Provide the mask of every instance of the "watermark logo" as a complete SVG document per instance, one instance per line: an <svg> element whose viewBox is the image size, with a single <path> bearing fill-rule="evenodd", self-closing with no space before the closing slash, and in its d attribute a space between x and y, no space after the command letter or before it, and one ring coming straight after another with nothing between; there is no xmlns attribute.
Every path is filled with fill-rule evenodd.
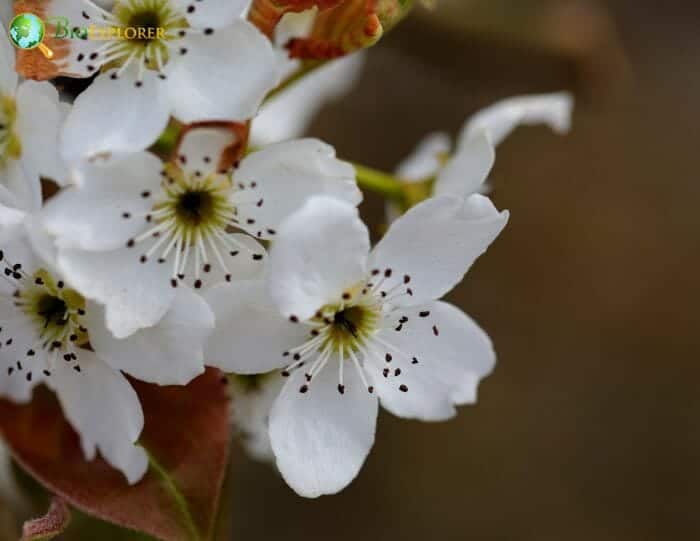
<svg viewBox="0 0 700 541"><path fill-rule="evenodd" d="M112 40L134 40L148 42L148 41L165 39L165 29L161 27L129 26L101 26L91 25L87 27L72 26L68 18L64 17L52 17L44 21L34 13L23 13L16 16L10 24L9 29L10 40L17 49L27 50L38 49L49 59L53 58L54 54L52 50L43 43L46 33L46 23L55 28L54 39L75 39L105 41Z"/></svg>
<svg viewBox="0 0 700 541"><path fill-rule="evenodd" d="M14 46L23 50L30 50L38 48L46 58L51 59L54 55L53 51L43 43L46 32L44 21L36 15L31 13L22 13L13 18L10 24L9 29L10 39Z"/></svg>

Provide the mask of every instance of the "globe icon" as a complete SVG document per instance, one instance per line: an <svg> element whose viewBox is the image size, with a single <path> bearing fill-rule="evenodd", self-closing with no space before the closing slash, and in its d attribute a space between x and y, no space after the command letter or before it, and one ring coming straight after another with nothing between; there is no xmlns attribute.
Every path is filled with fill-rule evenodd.
<svg viewBox="0 0 700 541"><path fill-rule="evenodd" d="M12 21L9 28L10 37L15 46L22 49L33 49L37 47L41 44L44 37L45 30L44 23L41 18L31 13L24 13L16 16Z"/></svg>

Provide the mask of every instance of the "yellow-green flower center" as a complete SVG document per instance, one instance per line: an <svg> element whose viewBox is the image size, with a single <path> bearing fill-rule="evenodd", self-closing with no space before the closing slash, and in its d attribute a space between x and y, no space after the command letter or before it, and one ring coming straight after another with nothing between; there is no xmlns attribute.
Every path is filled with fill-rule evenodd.
<svg viewBox="0 0 700 541"><path fill-rule="evenodd" d="M325 324L326 339L322 343L319 349L323 350L328 347L334 351L343 350L346 355L351 351L356 352L365 344L375 330L380 318L380 313L378 307L367 304L357 304L359 305L345 307L333 306L324 307L316 317L316 321Z"/></svg>
<svg viewBox="0 0 700 541"><path fill-rule="evenodd" d="M183 38L190 32L202 33L191 28L179 6L174 6L172 0L118 0L111 13L96 7L100 14L91 16L97 20L97 24L90 27L91 38L105 42L94 52L88 55L78 52L76 62L84 64L89 74L101 68L103 71L114 70L110 76L115 80L130 66L137 66L138 72L137 86L141 86L143 82L142 77L144 70L152 70L158 72L161 78L166 78L163 69L173 54L185 55L188 48L175 46L174 42ZM210 28L206 33L213 33Z"/></svg>
<svg viewBox="0 0 700 541"><path fill-rule="evenodd" d="M63 282L55 280L47 270L40 269L27 279L27 286L19 290L16 295L16 306L22 310L36 326L43 347L63 348L70 343L79 346L88 342L87 330L82 326L81 319L85 314L85 299L73 289L67 288Z"/></svg>
<svg viewBox="0 0 700 541"><path fill-rule="evenodd" d="M175 228L189 245L194 245L200 239L206 238L216 232L224 231L235 213L235 209L229 198L232 187L230 179L227 175L214 174L201 178L188 178L180 171L171 170L174 176L164 184L164 198L156 202L153 208L153 215L156 224L164 227Z"/></svg>

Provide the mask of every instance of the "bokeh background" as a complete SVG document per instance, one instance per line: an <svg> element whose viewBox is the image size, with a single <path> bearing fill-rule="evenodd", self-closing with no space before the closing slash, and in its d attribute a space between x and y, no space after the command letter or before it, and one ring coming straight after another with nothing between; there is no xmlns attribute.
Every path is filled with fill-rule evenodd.
<svg viewBox="0 0 700 541"><path fill-rule="evenodd" d="M700 396L700 290L698 283L700 256L700 150L700 4L694 0L658 2L643 0L441 0L436 12L414 16L373 49L359 83L347 98L322 110L310 132L335 144L341 156L390 171L426 133L438 129L456 133L467 115L500 98L516 94L568 89L576 93L577 103L572 134L560 138L545 128L521 128L500 147L492 180L496 204L512 212L509 227L450 297L479 321L494 339L500 359L495 373L481 386L479 405L462 409L457 419L444 424L420 424L381 415L376 445L357 481L342 494L310 502L296 497L270 467L247 460L239 448L234 468L233 537L236 541L299 540L475 540L556 541L687 540L700 538ZM363 209L370 223L380 224L382 203L371 198Z"/></svg>
<svg viewBox="0 0 700 541"><path fill-rule="evenodd" d="M270 466L249 460L239 445L235 447L229 510L234 541L358 541L460 541L680 541L700 539L700 309L700 212L700 150L700 3L690 0L439 0L436 11L416 13L372 50L360 80L347 97L322 109L309 132L334 144L340 156L390 172L428 131L443 130L456 134L467 116L503 97L568 89L577 95L573 131L563 138L542 127L520 129L500 146L491 180L496 206L511 210L510 225L451 297L489 331L500 357L495 373L481 385L479 405L462 409L456 420L436 425L405 421L381 414L376 445L358 479L342 494L313 501L297 498ZM0 539L17 539L14 517L0 496ZM362 213L378 232L383 220L383 201L369 196ZM64 539L84 539L68 533Z"/></svg>

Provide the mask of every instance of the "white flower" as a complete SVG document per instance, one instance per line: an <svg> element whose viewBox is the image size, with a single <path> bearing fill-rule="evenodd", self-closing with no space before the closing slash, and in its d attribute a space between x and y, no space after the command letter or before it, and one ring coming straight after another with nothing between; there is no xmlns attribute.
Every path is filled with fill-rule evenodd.
<svg viewBox="0 0 700 541"><path fill-rule="evenodd" d="M407 183L420 182L436 177L433 191L435 195L448 194L465 196L484 191L484 183L494 163L493 147L497 146L519 125L545 124L558 133L565 133L570 129L573 98L566 91L552 94L513 97L499 102L476 113L464 124L454 155L449 159L452 144L449 136L441 133L435 133L428 136L420 143L415 152L398 167L396 175Z"/></svg>
<svg viewBox="0 0 700 541"><path fill-rule="evenodd" d="M298 80L264 103L252 124L251 141L253 145L258 146L300 137L306 134L307 128L319 111L326 105L341 98L350 91L359 77L364 66L366 58L365 50L326 63ZM274 38L276 49L284 79L288 79L305 67L300 60L290 59L286 46L291 39L309 36L318 10L314 8L299 13L289 12L284 15L275 29Z"/></svg>
<svg viewBox="0 0 700 541"><path fill-rule="evenodd" d="M271 250L267 292L264 282L240 283L215 287L205 295L217 317L217 327L204 354L224 370L245 374L264 372L282 367L288 378L270 414L270 436L278 467L288 484L301 495L312 497L340 491L356 476L374 441L378 402L395 415L431 421L447 419L455 414L455 406L475 402L478 381L492 370L495 358L489 338L469 317L452 305L437 300L453 288L505 226L509 213L497 211L487 198L476 194L467 199L445 196L424 201L394 223L382 241L370 252L369 232L352 205L330 198L317 196L285 221Z"/></svg>
<svg viewBox="0 0 700 541"><path fill-rule="evenodd" d="M28 81L19 84L15 68L15 53L3 28L0 32L0 226L4 229L22 223L28 213L38 208L41 203L41 193L40 176L50 177L60 184L65 180L65 171L59 158L58 147L59 126L66 112L68 105L59 103L58 92L51 84Z"/></svg>
<svg viewBox="0 0 700 541"><path fill-rule="evenodd" d="M265 250L255 239L273 239L280 222L297 209L312 195L325 193L358 205L362 196L356 185L352 166L335 158L334 150L320 141L309 139L276 144L246 156L236 170L218 170L218 155L229 143L230 133L211 129L190 130L182 145L177 163L164 164L150 153L137 153L118 160L87 165L81 174L81 187L64 191L47 205L43 221L58 246L57 264L82 294L106 306L107 326L118 339L156 323L171 306L178 284L185 283L197 289L217 283L255 276L263 267ZM230 232L233 226L240 232Z"/></svg>
<svg viewBox="0 0 700 541"><path fill-rule="evenodd" d="M252 123L251 140L254 145L267 144L303 136L316 115L325 106L339 99L349 92L357 80L364 66L366 55L362 51L328 63L302 79L264 104Z"/></svg>
<svg viewBox="0 0 700 541"><path fill-rule="evenodd" d="M122 472L130 483L136 483L147 471L148 459L144 450L135 445L143 428L143 413L137 396L121 369L140 379L161 383L184 384L203 371L202 343L214 327L213 317L205 302L189 290L182 289L177 300L156 326L135 334L127 340L116 340L104 327L104 317L100 307L87 301L66 281L35 255L25 237L21 236L0 245L0 261L2 276L0 283L0 395L18 402L30 401L33 387L42 382L55 391L67 419L79 434L85 458L92 461L98 450L108 463Z"/></svg>
<svg viewBox="0 0 700 541"><path fill-rule="evenodd" d="M171 115L186 123L214 119L243 121L253 117L264 97L279 82L279 71L271 43L251 24L241 18L248 2L241 0L115 0L110 10L98 6L91 0L47 0L42 9L49 15L67 17L73 25L100 29L119 28L123 33L128 28L140 28L157 33L155 39L62 39L55 57L52 76L88 77L102 70L96 79L76 100L63 132L63 154L69 163L107 153L122 153L144 149L154 142L166 126Z"/></svg>

